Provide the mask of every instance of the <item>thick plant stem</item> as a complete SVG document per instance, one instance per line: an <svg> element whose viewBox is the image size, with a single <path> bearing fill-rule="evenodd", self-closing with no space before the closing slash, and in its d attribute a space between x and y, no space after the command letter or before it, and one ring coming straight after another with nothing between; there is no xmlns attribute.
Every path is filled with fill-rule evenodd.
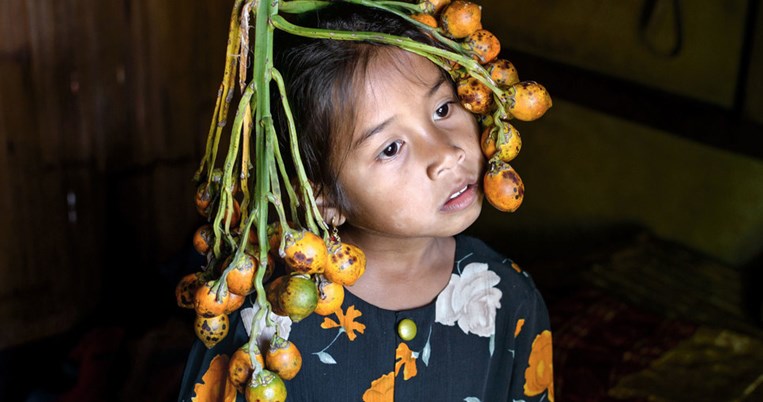
<svg viewBox="0 0 763 402"><path fill-rule="evenodd" d="M252 335L260 333L259 322L263 316L267 317L271 309L264 290L263 281L267 266L268 258L267 226L268 204L267 199L270 173L266 159L272 157L272 153L266 153L269 143L266 126L272 120L270 108L270 71L272 67L273 41L273 28L268 21L278 12L278 1L260 1L256 3L255 20L254 53L252 72L252 81L258 89L257 93L255 113L255 186L254 190L255 208L251 212L257 219L257 239L260 246L259 255L259 266L254 279L254 286L256 294L256 303L259 309L252 324ZM261 372L261 367L255 367L255 376Z"/></svg>

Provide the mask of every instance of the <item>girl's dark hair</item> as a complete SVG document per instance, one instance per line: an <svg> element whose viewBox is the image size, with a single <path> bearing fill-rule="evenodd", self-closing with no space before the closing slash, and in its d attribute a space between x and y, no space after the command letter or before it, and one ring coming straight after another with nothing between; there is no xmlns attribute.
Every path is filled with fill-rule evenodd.
<svg viewBox="0 0 763 402"><path fill-rule="evenodd" d="M274 54L274 65L283 75L299 141L299 149L308 178L313 182L320 194L343 212L351 211L337 178L348 147L342 148L339 138L354 126L356 110L353 97L357 93L353 85L362 77L375 56L389 46L367 42L315 39L293 36L277 30L275 35ZM432 39L412 24L390 13L365 7L344 4L334 5L302 16L295 22L303 26L337 30L361 32L377 32L407 37L427 44L436 45ZM277 90L273 90L272 110L283 155L290 155L287 121L282 109L280 97Z"/></svg>

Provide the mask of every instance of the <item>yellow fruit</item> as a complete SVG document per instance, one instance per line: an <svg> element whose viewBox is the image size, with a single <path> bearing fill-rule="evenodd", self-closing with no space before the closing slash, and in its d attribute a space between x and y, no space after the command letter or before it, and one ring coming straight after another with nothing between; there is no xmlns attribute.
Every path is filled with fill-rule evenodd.
<svg viewBox="0 0 763 402"><path fill-rule="evenodd" d="M301 368L302 364L302 359L301 354L295 344L276 335L265 354L265 364L268 370L272 371L285 380L291 380L297 375Z"/></svg>
<svg viewBox="0 0 763 402"><path fill-rule="evenodd" d="M344 287L340 284L321 279L318 285L318 302L314 312L320 315L325 316L332 314L341 307L345 294Z"/></svg>
<svg viewBox="0 0 763 402"><path fill-rule="evenodd" d="M196 317L194 325L195 332L198 338L204 343L207 348L211 348L227 336L229 329L229 323L228 316L224 314L211 317L206 317L198 315Z"/></svg>
<svg viewBox="0 0 763 402"><path fill-rule="evenodd" d="M331 282L349 286L354 284L360 276L364 273L366 264L366 258L364 252L358 247L354 245L346 243L333 243L329 248L329 256L328 263L324 272L324 276Z"/></svg>
<svg viewBox="0 0 763 402"><path fill-rule="evenodd" d="M491 204L497 209L504 212L513 212L521 205L524 195L524 186L522 180L513 168L508 164L499 160L491 160L489 169L485 174L483 180L483 185L485 196Z"/></svg>
<svg viewBox="0 0 763 402"><path fill-rule="evenodd" d="M481 21L481 6L471 2L456 0L449 4L442 12L440 19L440 25L448 36L457 39L465 38L476 31L482 28Z"/></svg>
<svg viewBox="0 0 763 402"><path fill-rule="evenodd" d="M546 89L541 85L533 81L524 81L512 85L509 95L512 101L509 107L509 113L519 120L526 121L531 121L540 118L552 105L552 101L550 96Z"/></svg>
<svg viewBox="0 0 763 402"><path fill-rule="evenodd" d="M284 235L285 237L284 258L291 271L308 275L323 272L328 258L328 254L326 245L322 238L306 230L297 231L289 230Z"/></svg>

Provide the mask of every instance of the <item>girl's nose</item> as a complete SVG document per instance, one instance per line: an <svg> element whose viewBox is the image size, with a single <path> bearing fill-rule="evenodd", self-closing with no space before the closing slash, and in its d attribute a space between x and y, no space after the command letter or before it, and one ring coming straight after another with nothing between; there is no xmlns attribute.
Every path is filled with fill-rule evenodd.
<svg viewBox="0 0 763 402"><path fill-rule="evenodd" d="M459 165L464 160L466 155L465 150L453 141L447 135L439 134L436 141L432 141L429 146L430 162L427 168L427 174L431 179L435 179L439 177L443 174Z"/></svg>

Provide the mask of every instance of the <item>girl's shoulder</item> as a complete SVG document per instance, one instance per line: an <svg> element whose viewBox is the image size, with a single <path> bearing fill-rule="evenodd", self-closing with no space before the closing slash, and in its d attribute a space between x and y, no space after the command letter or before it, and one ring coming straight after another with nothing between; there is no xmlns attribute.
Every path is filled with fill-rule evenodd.
<svg viewBox="0 0 763 402"><path fill-rule="evenodd" d="M506 289L511 289L512 293L521 292L536 293L537 289L531 275L511 259L496 251L480 239L466 235L458 235L456 239L456 255L453 275L461 275L470 271L487 271L494 272L500 280L495 286ZM489 274L481 274L484 276Z"/></svg>

